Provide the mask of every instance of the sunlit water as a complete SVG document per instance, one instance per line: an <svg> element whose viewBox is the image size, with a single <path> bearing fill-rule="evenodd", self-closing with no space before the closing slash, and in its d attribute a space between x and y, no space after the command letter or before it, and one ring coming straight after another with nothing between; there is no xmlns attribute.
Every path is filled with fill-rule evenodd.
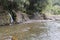
<svg viewBox="0 0 60 40"><path fill-rule="evenodd" d="M43 21L39 20L33 20L25 22L22 24L15 25L7 26L1 26L0 29L0 40L5 40L4 37L9 36L15 36L17 38L15 39L22 40L60 40L60 23L54 21L48 20L41 20Z"/></svg>

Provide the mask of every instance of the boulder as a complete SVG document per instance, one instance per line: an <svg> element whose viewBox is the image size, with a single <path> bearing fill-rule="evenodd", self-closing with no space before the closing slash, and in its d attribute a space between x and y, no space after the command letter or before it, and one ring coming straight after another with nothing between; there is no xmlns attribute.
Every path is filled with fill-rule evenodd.
<svg viewBox="0 0 60 40"><path fill-rule="evenodd" d="M15 12L14 10L15 14L16 12L16 22L19 23L29 20L29 18L26 13L24 13L20 11Z"/></svg>
<svg viewBox="0 0 60 40"><path fill-rule="evenodd" d="M5 11L0 11L0 25L6 25L10 24L10 17L8 12L4 10Z"/></svg>

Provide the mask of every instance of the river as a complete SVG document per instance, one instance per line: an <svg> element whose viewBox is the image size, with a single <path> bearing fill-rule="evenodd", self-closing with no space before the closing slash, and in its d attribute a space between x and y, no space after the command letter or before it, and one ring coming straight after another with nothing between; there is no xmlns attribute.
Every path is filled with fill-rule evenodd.
<svg viewBox="0 0 60 40"><path fill-rule="evenodd" d="M4 40L9 37L6 36L15 36L17 40L60 40L60 23L56 21L52 20L31 20L26 22L25 22L21 24L12 25L8 26L0 26L0 40Z"/></svg>

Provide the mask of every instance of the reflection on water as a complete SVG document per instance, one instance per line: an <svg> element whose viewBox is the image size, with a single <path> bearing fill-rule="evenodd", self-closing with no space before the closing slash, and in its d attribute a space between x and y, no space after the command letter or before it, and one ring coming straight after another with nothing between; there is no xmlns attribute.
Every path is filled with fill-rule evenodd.
<svg viewBox="0 0 60 40"><path fill-rule="evenodd" d="M4 40L4 37L9 36L15 36L17 40L59 40L60 36L59 27L60 27L59 23L58 23L51 21L43 21L45 22L41 21L43 22L39 22L29 23L21 24L9 26L4 26L0 27L0 40Z"/></svg>

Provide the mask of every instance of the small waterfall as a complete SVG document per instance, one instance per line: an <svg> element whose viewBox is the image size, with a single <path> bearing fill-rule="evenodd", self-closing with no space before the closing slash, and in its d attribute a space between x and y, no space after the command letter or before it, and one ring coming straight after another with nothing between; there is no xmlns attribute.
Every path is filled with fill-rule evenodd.
<svg viewBox="0 0 60 40"><path fill-rule="evenodd" d="M9 12L10 19L10 23L13 23L13 19L10 13Z"/></svg>

